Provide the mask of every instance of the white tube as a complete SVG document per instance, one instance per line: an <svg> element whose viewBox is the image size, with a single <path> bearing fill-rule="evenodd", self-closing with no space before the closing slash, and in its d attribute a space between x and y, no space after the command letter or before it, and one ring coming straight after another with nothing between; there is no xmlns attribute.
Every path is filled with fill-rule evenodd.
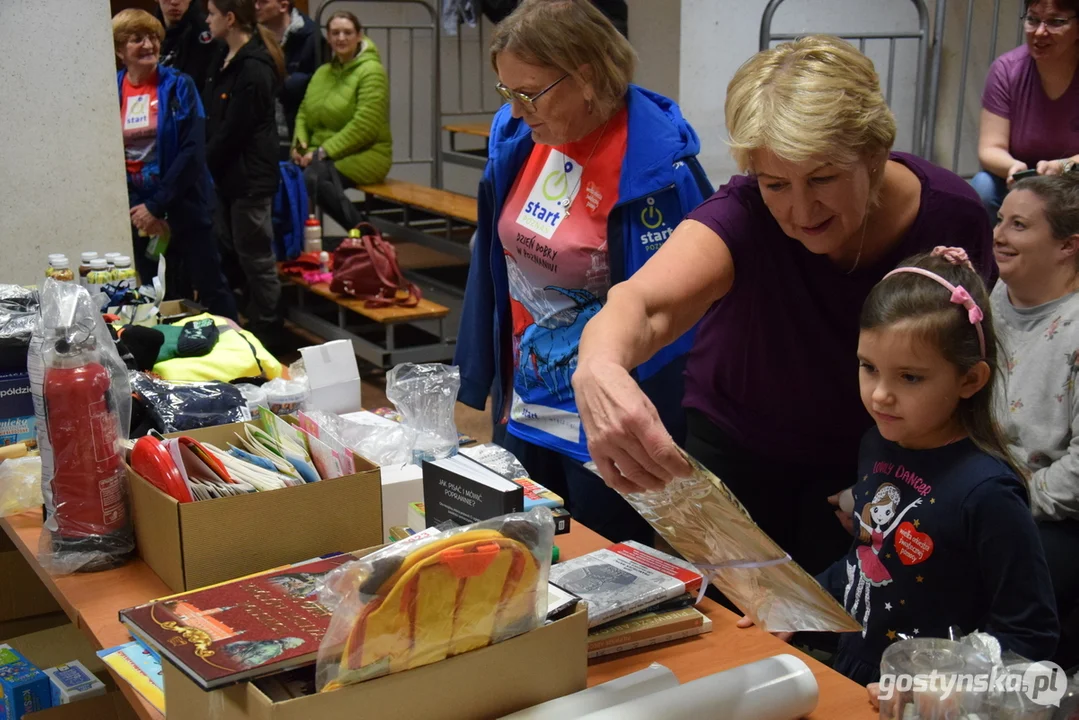
<svg viewBox="0 0 1079 720"><path fill-rule="evenodd" d="M776 656L708 676L625 703L588 714L582 720L696 720L721 717L725 720L795 720L811 713L818 703L818 685L812 673L802 660L788 654Z"/></svg>
<svg viewBox="0 0 1079 720"><path fill-rule="evenodd" d="M506 716L502 720L566 720L631 701L679 685L676 676L665 666L654 663L647 668L575 693L548 701Z"/></svg>

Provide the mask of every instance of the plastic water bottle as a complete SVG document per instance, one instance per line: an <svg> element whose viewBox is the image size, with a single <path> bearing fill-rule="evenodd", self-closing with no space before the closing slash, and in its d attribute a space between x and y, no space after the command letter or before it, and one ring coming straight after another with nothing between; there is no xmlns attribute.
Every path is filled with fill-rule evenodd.
<svg viewBox="0 0 1079 720"><path fill-rule="evenodd" d="M316 216L312 214L308 218L305 223L304 232L304 253L310 252L317 253L322 252L322 228L320 223Z"/></svg>

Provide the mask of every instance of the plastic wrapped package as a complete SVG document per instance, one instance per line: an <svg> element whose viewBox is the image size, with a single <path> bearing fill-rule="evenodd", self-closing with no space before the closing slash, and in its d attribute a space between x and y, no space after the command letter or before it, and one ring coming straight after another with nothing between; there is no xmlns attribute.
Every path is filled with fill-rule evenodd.
<svg viewBox="0 0 1079 720"><path fill-rule="evenodd" d="M693 458L684 455L694 471L690 477L675 479L664 490L627 494L623 496L683 558L694 565L733 603L758 626L769 632L814 631L860 631L861 627L827 591L756 525L741 503L719 479Z"/></svg>
<svg viewBox="0 0 1079 720"><path fill-rule="evenodd" d="M28 367L34 401L41 458L41 482L46 514L39 550L39 560L51 573L64 573L105 569L124 563L134 551L134 537L129 519L120 441L128 435L132 394L127 370L121 360L109 332L85 289L73 283L46 280L42 291L40 312L28 353Z"/></svg>
<svg viewBox="0 0 1079 720"><path fill-rule="evenodd" d="M310 392L306 376L299 379L291 379L277 378L266 383L261 387L265 394L265 401L268 408L277 416L293 414L305 409Z"/></svg>
<svg viewBox="0 0 1079 720"><path fill-rule="evenodd" d="M146 418L155 430L162 433L177 432L244 421L250 419L246 400L239 387L220 382L170 382L157 379L141 372L132 372L131 384L135 400L145 412Z"/></svg>
<svg viewBox="0 0 1079 720"><path fill-rule="evenodd" d="M414 429L403 424L389 422L385 424L367 425L342 419L338 434L342 442L363 457L380 466L403 465L413 462L417 434Z"/></svg>
<svg viewBox="0 0 1079 720"><path fill-rule="evenodd" d="M319 648L315 682L322 692L400 671L411 669L499 642L543 626L547 611L547 586L555 524L549 509L542 507L523 513L512 514L430 535L419 540L408 538L341 567L325 578L318 600L333 609L330 626Z"/></svg>
<svg viewBox="0 0 1079 720"><path fill-rule="evenodd" d="M37 456L26 457L11 459L0 462L0 516L10 515L33 509L39 509L43 503L41 488L41 459Z"/></svg>
<svg viewBox="0 0 1079 720"><path fill-rule="evenodd" d="M441 364L419 364L405 363L395 367L387 373L386 395L402 415L402 424L416 432L412 463L417 464L450 456L457 453L459 439L455 422L455 407L460 384L460 371L458 367Z"/></svg>
<svg viewBox="0 0 1079 720"><path fill-rule="evenodd" d="M259 407L267 405L267 399L265 390L261 387L256 385L245 383L240 383L235 386L242 394L247 404L248 411L252 419L258 419L259 415Z"/></svg>
<svg viewBox="0 0 1079 720"><path fill-rule="evenodd" d="M0 284L0 371L23 371L26 366L27 348L30 342L37 317L39 301L37 292L15 285Z"/></svg>

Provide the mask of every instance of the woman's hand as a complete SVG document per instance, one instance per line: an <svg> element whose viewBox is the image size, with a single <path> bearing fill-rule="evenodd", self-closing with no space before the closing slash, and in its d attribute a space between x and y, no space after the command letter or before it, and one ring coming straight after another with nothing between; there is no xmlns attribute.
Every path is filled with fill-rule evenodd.
<svg viewBox="0 0 1079 720"><path fill-rule="evenodd" d="M623 493L661 489L674 478L689 476L691 469L662 423L654 406L627 371L619 365L609 361L598 360L579 364L572 378L576 401L585 430L590 454L606 484Z"/></svg>
<svg viewBox="0 0 1079 720"><path fill-rule="evenodd" d="M880 687L879 683L870 683L866 687L870 703L876 711L880 709Z"/></svg>
<svg viewBox="0 0 1079 720"><path fill-rule="evenodd" d="M150 236L152 227L159 221L146 207L145 204L140 204L130 209L130 217L132 225L144 233Z"/></svg>
<svg viewBox="0 0 1079 720"><path fill-rule="evenodd" d="M290 157L293 163L298 165L302 165L302 160L303 156L300 151L297 147L293 147L290 152Z"/></svg>
<svg viewBox="0 0 1079 720"><path fill-rule="evenodd" d="M1025 163L1017 161L1009 167L1006 179L1006 183L1009 187L1015 183L1014 176L1015 174L1029 169Z"/></svg>
<svg viewBox="0 0 1079 720"><path fill-rule="evenodd" d="M300 166L306 168L310 165L313 160L314 156L314 151L309 151L304 155L302 156L299 162Z"/></svg>
<svg viewBox="0 0 1079 720"><path fill-rule="evenodd" d="M743 616L736 624L737 627L742 628L747 628L755 626L753 620L747 616ZM784 642L790 642L794 634L793 632L773 632L772 635Z"/></svg>
<svg viewBox="0 0 1079 720"><path fill-rule="evenodd" d="M1064 171L1064 162L1060 160L1052 160L1044 161L1038 161L1036 168L1039 175L1062 175Z"/></svg>

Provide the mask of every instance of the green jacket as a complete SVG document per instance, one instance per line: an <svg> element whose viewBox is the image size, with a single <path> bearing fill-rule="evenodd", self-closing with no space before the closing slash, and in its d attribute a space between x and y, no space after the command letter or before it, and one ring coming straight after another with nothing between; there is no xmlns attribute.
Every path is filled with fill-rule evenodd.
<svg viewBox="0 0 1079 720"><path fill-rule="evenodd" d="M357 56L344 65L335 60L319 67L312 77L298 112L295 127L294 145L301 142L312 148L323 147L339 171L355 183L360 185L381 182L389 172L393 156L389 114L389 92L388 79L376 46L369 38L364 38Z"/></svg>

